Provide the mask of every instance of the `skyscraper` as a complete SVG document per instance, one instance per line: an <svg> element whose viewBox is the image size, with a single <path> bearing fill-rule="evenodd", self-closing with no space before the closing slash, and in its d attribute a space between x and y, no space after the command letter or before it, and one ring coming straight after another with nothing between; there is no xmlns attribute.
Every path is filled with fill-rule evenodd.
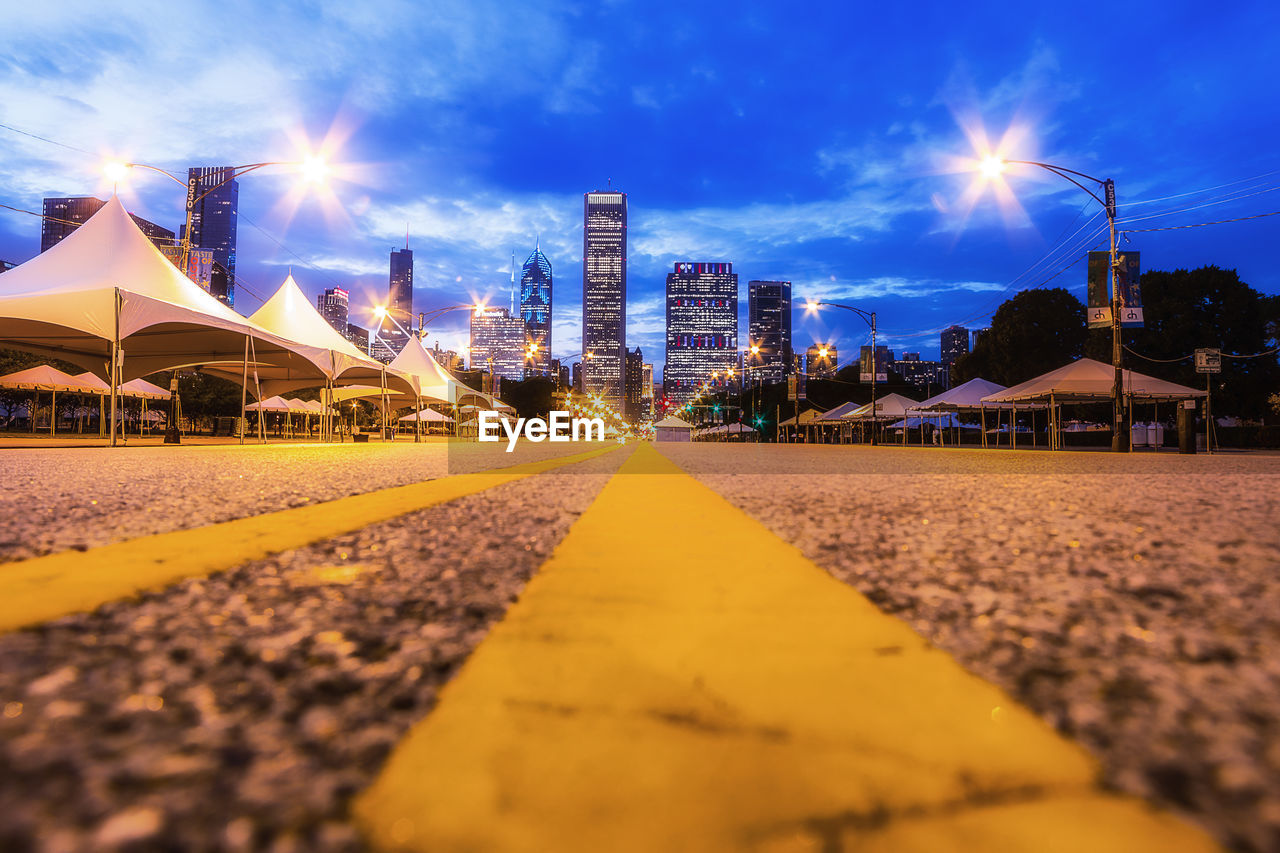
<svg viewBox="0 0 1280 853"><path fill-rule="evenodd" d="M345 336L347 331L349 306L349 292L341 288L330 288L324 290L317 298L317 310L332 327L341 334Z"/></svg>
<svg viewBox="0 0 1280 853"><path fill-rule="evenodd" d="M654 411L654 385L653 381L654 365L650 363L642 363L640 414L640 420L652 420Z"/></svg>
<svg viewBox="0 0 1280 853"><path fill-rule="evenodd" d="M472 370L484 369L505 379L518 380L524 378L525 327L520 317L513 317L507 308L488 308L471 312L470 339L470 366Z"/></svg>
<svg viewBox="0 0 1280 853"><path fill-rule="evenodd" d="M664 395L677 402L683 402L692 397L703 383L722 386L728 382L725 372L737 363L738 281L730 263L676 263L673 272L668 274L666 285L666 364L663 374ZM712 373L720 373L718 379L713 380Z"/></svg>
<svg viewBox="0 0 1280 853"><path fill-rule="evenodd" d="M384 340L388 348L398 354L404 347L408 340L407 332L413 328L413 274L414 270L413 253L407 246L403 249L392 249L390 256L389 279L389 293L386 307L387 313L377 334Z"/></svg>
<svg viewBox="0 0 1280 853"><path fill-rule="evenodd" d="M834 376L838 365L838 349L835 344L824 343L810 345L806 351L805 374L810 378L817 378Z"/></svg>
<svg viewBox="0 0 1280 853"><path fill-rule="evenodd" d="M191 248L212 250L214 265L211 273L209 288L211 294L228 305L234 306L238 207L238 180L230 179L234 169L230 167L196 167L188 170L187 198L191 213L191 232L189 236Z"/></svg>
<svg viewBox="0 0 1280 853"><path fill-rule="evenodd" d="M625 384L624 417L633 422L639 421L642 417L642 398L644 394L643 382L644 372L644 360L640 347L626 353L625 366Z"/></svg>
<svg viewBox="0 0 1280 853"><path fill-rule="evenodd" d="M47 251L95 214L106 202L95 197L58 197L43 199L43 216L41 228L41 253ZM175 233L130 213L132 219L142 232L156 244L158 248L172 246L175 241Z"/></svg>
<svg viewBox="0 0 1280 853"><path fill-rule="evenodd" d="M348 323L345 328L344 337L361 352L367 354L369 353L369 334L368 330L355 324Z"/></svg>
<svg viewBox="0 0 1280 853"><path fill-rule="evenodd" d="M744 357L744 381L750 384L776 384L784 381L791 363L792 346L791 299L791 283L787 281L750 281L748 295L749 299L748 314L749 330L748 351ZM754 354L749 349L759 347L759 352Z"/></svg>
<svg viewBox="0 0 1280 853"><path fill-rule="evenodd" d="M941 332L940 341L941 356L940 361L949 368L963 355L968 353L970 339L969 330L958 325L952 325Z"/></svg>
<svg viewBox="0 0 1280 853"><path fill-rule="evenodd" d="M546 375L550 369L552 344L551 331L552 301L552 267L538 245L523 266L520 284L520 315L526 329L526 349L533 352L532 357L525 360L526 367L531 375Z"/></svg>
<svg viewBox="0 0 1280 853"><path fill-rule="evenodd" d="M606 191L584 193L583 306L582 341L584 391L600 395L607 402L620 409L624 392L624 374L626 343L626 309L627 197L625 193Z"/></svg>

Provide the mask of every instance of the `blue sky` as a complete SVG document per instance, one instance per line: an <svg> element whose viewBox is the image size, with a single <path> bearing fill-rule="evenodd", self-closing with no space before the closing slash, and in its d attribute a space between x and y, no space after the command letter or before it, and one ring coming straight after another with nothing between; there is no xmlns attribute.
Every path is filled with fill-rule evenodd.
<svg viewBox="0 0 1280 853"><path fill-rule="evenodd" d="M1128 228L1189 224L1280 210L1280 59L1280 12L1275 4L1123 3L1084 8L1076 4L513 3L493 2L165 2L25 4L6 8L4 55L0 56L0 122L62 145L0 129L0 203L37 210L44 195L110 194L100 166L108 156L169 168L292 159L326 145L338 166L326 193L298 198L294 174L264 170L241 180L237 307L247 314L292 271L309 294L338 283L353 290L353 312L385 294L389 251L409 237L416 263L419 310L485 297L504 305L511 252L522 263L538 235L555 271L554 354L576 354L580 321L582 193L612 181L630 200L629 345L662 362L664 276L677 261L731 261L739 274L744 306L748 279L789 279L797 296L844 301L878 312L882 338L895 348L937 357L939 329L953 322L982 326L998 303L1023 287L1060 283L1084 298L1084 263L1060 271L1101 240L1096 204L1065 181L1024 168L977 195L972 171L959 171L983 134L1009 158L1049 161L1117 182L1122 217L1145 217ZM1279 216L1235 224L1130 235L1147 269L1224 265L1264 292L1280 292ZM184 192L160 176L136 172L121 193L130 210L176 230ZM847 359L867 335L860 319L830 311L816 318L796 314L795 344L831 339ZM39 249L38 219L0 209L0 259L23 262ZM446 347L462 345L466 316L453 313L435 334Z"/></svg>

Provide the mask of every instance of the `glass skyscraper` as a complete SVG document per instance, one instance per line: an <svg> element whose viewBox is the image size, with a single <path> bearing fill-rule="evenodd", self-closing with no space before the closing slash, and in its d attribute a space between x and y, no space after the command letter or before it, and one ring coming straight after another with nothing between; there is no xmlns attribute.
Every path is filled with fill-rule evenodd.
<svg viewBox="0 0 1280 853"><path fill-rule="evenodd" d="M332 327L342 335L346 334L348 323L349 299L349 292L341 288L327 288L317 298L317 310Z"/></svg>
<svg viewBox="0 0 1280 853"><path fill-rule="evenodd" d="M623 399L626 344L626 305L627 197L625 193L607 191L584 193L583 308L582 338L583 384L585 393L598 394L620 411Z"/></svg>
<svg viewBox="0 0 1280 853"><path fill-rule="evenodd" d="M748 384L776 384L784 381L792 361L791 283L787 281L749 281L748 334L747 351L744 357L744 382ZM753 355L750 350L758 346L759 352Z"/></svg>
<svg viewBox="0 0 1280 853"><path fill-rule="evenodd" d="M513 317L507 308L489 308L482 311L472 311L470 329L470 366L472 370L483 369L505 379L518 380L524 378L525 325L520 317Z"/></svg>
<svg viewBox="0 0 1280 853"><path fill-rule="evenodd" d="M520 284L520 316L524 323L526 336L526 351L538 347L531 358L526 357L525 365L530 375L547 375L551 365L552 331L551 325L552 309L552 267L537 245L523 266Z"/></svg>
<svg viewBox="0 0 1280 853"><path fill-rule="evenodd" d="M390 255L389 282L389 293L386 307L387 315L378 331L378 336L385 341L387 348L398 354L404 347L408 340L407 332L413 328L414 319L413 310L413 276L414 270L413 251L407 248L392 251Z"/></svg>
<svg viewBox="0 0 1280 853"><path fill-rule="evenodd" d="M190 249L212 249L214 265L210 277L209 292L229 306L234 306L238 205L238 181L230 178L233 173L232 167L197 167L188 170L188 205L191 209Z"/></svg>
<svg viewBox="0 0 1280 853"><path fill-rule="evenodd" d="M95 197L56 197L43 199L43 216L41 230L41 252L47 251L100 210L107 202ZM174 246L175 236L173 231L163 228L131 213L130 216L138 227L159 248L168 248Z"/></svg>
<svg viewBox="0 0 1280 853"><path fill-rule="evenodd" d="M678 263L666 279L666 364L663 374L663 394L676 402L684 402L691 398L704 383L715 388L724 388L729 382L726 371L737 366L738 280L731 263Z"/></svg>

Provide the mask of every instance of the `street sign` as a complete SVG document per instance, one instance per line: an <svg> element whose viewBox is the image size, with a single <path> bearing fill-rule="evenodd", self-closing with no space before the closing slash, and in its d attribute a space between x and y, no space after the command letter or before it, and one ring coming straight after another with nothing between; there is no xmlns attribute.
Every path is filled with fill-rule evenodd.
<svg viewBox="0 0 1280 853"><path fill-rule="evenodd" d="M1195 367L1197 373L1216 374L1221 372L1221 350L1213 348L1198 348L1195 352Z"/></svg>

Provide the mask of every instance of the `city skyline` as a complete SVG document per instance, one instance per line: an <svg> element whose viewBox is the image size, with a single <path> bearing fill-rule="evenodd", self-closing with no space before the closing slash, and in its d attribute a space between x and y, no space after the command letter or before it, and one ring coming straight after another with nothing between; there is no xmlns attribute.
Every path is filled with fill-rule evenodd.
<svg viewBox="0 0 1280 853"><path fill-rule="evenodd" d="M594 10L539 3L515 12L482 1L423 16L373 5L310 18L289 7L251 13L226 49L204 53L170 10L85 10L72 22L41 8L15 12L6 42L14 60L1 77L0 150L0 202L33 211L45 196L110 195L100 161L113 155L183 173L194 165L288 159L330 144L338 168L329 204L291 197L292 176L266 168L240 181L236 303L246 315L277 287L290 265L309 297L336 286L350 291L353 322L372 327L369 310L386 288L384 252L409 229L421 254L414 303L433 308L481 298L504 303L509 254L537 241L558 272L553 358L579 354L581 224L576 194L612 182L630 193L626 341L663 362L663 279L672 262L687 258L729 262L747 279L792 281L795 304L809 297L856 303L878 311L883 342L936 359L937 331L951 324L984 327L994 307L1022 286L1063 285L1083 300L1085 271L1046 254L1098 212L1080 191L1049 176L1010 176L1017 207L966 195L971 176L947 172L947 158L972 154L971 137L1009 143L1011 153L1115 178L1123 217L1186 209L1132 227L1193 224L1271 211L1276 113L1251 81L1261 56L1275 54L1277 11L1256 4L1205 20L1152 3L1128 7L1153 52L1151 61L1127 70L1125 109L1090 94L1107 88L1109 47L1068 11L1037 10L1011 20L997 7L979 5L959 19L913 21L906 12L823 10L801 17L754 7L723 18L713 9L617 4ZM1280 292L1270 237L1275 218L1132 236L1148 270L1229 266L1262 292ZM140 171L120 187L130 211L176 231L181 222L181 190ZM795 349L830 339L852 354L867 338L855 317L795 315ZM27 215L0 215L0 260L18 263L36 254L39 233ZM155 79L182 79L179 96L202 108L179 118L143 93ZM449 49L434 57L411 56L387 32L388 19L408 35L435 32ZM466 318L452 314L432 329L449 347L465 346ZM866 82L812 86L810 57L817 51L832 65L825 79ZM1173 115L1170 134L1144 132ZM66 61L70 43L84 46L81 60ZM755 65L737 62L742 54L767 56ZM316 43L328 50L326 63L313 60ZM714 27L714 44L697 38Z"/></svg>

